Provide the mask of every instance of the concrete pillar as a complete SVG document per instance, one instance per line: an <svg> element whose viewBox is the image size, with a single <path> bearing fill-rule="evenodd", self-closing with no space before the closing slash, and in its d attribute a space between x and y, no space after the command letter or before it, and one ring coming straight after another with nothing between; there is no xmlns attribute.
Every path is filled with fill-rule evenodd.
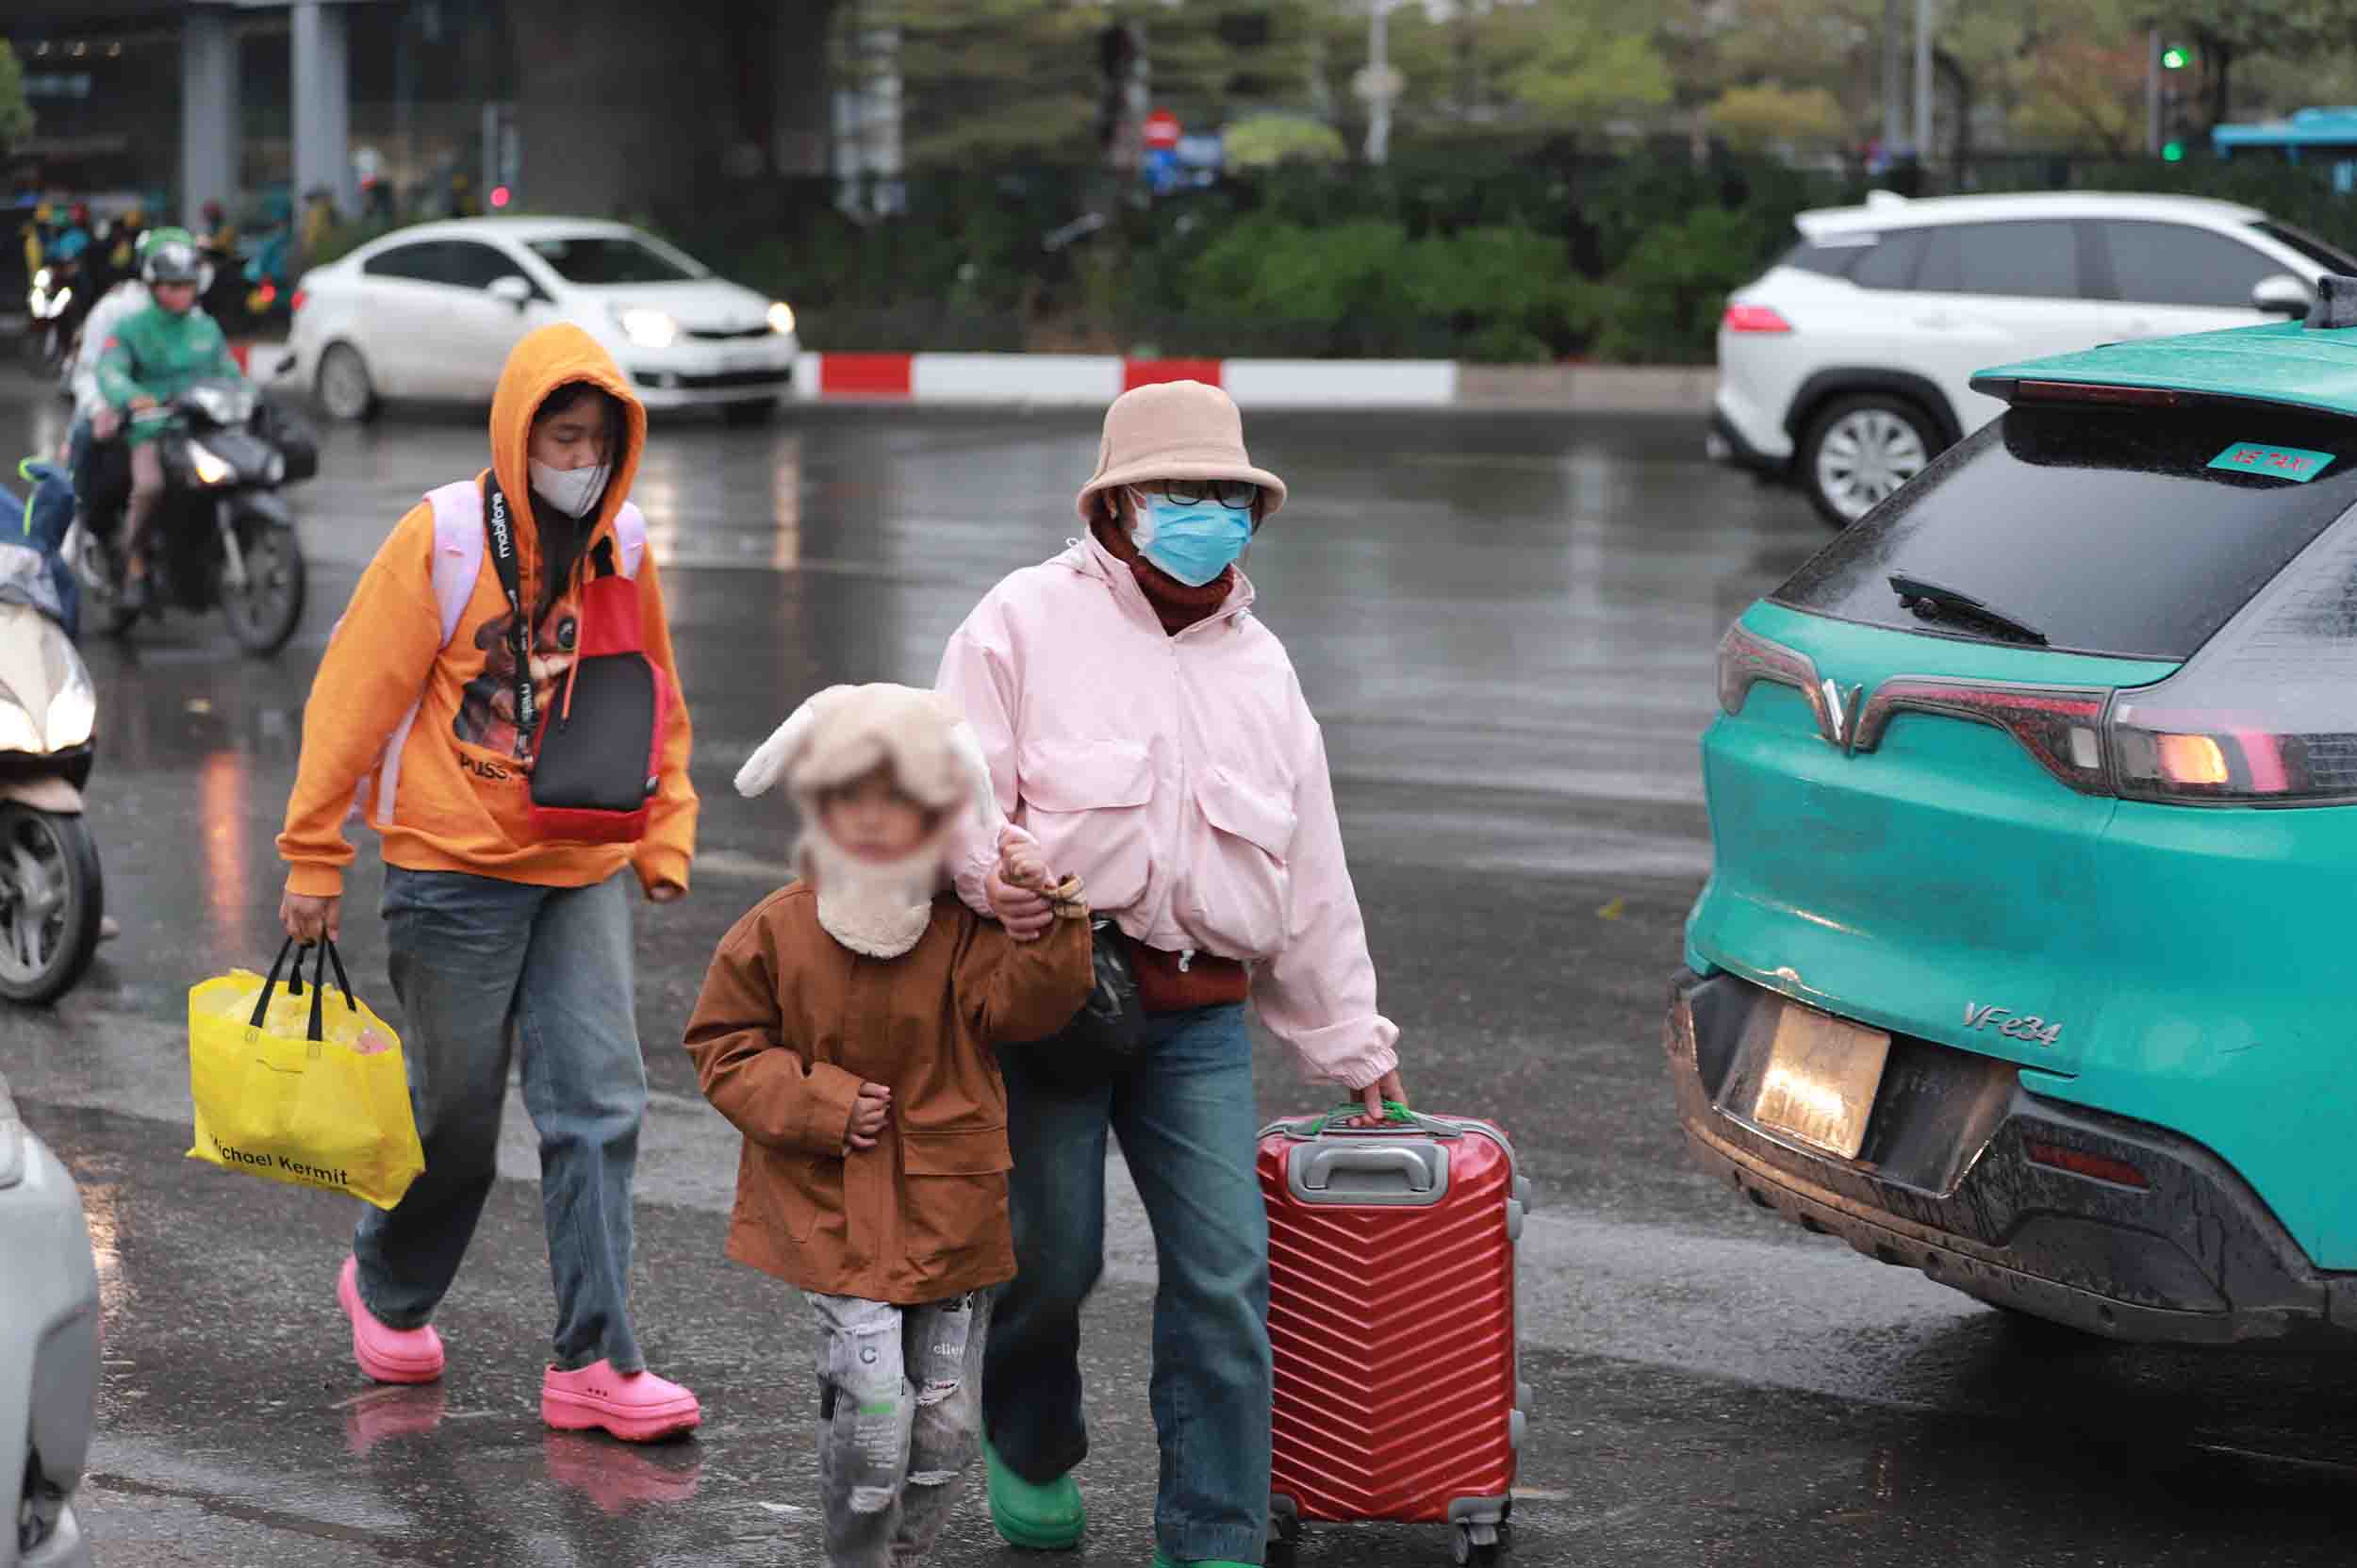
<svg viewBox="0 0 2357 1568"><path fill-rule="evenodd" d="M200 223L203 206L211 200L232 206L239 178L239 87L237 49L228 11L198 4L186 12L182 62L182 158L179 221L192 228Z"/></svg>
<svg viewBox="0 0 2357 1568"><path fill-rule="evenodd" d="M349 218L358 210L356 181L350 156L348 105L349 77L347 17L339 0L298 0L292 7L292 91L295 187L293 194L298 214L308 190L323 185L330 190L340 212Z"/></svg>

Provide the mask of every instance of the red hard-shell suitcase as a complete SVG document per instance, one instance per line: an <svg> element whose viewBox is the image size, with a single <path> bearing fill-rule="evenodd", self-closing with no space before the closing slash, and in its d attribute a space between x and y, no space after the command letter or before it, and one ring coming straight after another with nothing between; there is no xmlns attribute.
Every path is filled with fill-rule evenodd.
<svg viewBox="0 0 2357 1568"><path fill-rule="evenodd" d="M1505 1133L1485 1121L1416 1114L1398 1108L1381 1124L1348 1113L1272 1125L1261 1133L1258 1166L1271 1227L1270 1329L1275 1360L1272 1516L1277 1552L1289 1551L1304 1522L1389 1521L1452 1525L1455 1561L1491 1560L1502 1545L1528 1400L1516 1376L1515 1250L1530 1195Z"/></svg>

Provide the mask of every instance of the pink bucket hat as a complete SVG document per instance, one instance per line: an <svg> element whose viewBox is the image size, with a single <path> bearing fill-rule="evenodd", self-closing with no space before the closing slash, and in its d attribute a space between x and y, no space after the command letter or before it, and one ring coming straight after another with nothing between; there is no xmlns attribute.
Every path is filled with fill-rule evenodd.
<svg viewBox="0 0 2357 1568"><path fill-rule="evenodd" d="M1116 398L1106 413L1096 472L1076 498L1076 509L1083 521L1093 521L1092 498L1102 490L1155 480L1228 479L1250 482L1263 490L1259 516L1263 520L1278 511L1287 497L1286 484L1275 475L1251 464L1244 443L1241 414L1225 390L1197 381L1182 380L1136 388Z"/></svg>

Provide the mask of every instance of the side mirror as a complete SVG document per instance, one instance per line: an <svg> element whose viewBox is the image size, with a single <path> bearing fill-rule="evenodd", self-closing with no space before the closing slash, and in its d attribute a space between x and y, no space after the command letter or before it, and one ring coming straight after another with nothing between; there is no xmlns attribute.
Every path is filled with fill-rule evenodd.
<svg viewBox="0 0 2357 1568"><path fill-rule="evenodd" d="M2266 314L2285 316L2296 320L2306 318L2314 305L2314 292L2305 281L2290 273L2278 273L2263 279L2252 289L2250 302L2253 308Z"/></svg>
<svg viewBox="0 0 2357 1568"><path fill-rule="evenodd" d="M526 307L534 297L535 291L530 282L520 275L509 274L494 279L487 287L487 292L495 298L507 302L520 311Z"/></svg>

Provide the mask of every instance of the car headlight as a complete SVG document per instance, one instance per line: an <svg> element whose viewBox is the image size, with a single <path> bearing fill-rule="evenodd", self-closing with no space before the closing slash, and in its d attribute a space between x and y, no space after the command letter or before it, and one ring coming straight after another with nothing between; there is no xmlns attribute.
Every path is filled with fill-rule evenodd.
<svg viewBox="0 0 2357 1568"><path fill-rule="evenodd" d="M779 335L792 335L796 327L796 316L790 305L782 301L776 301L769 305L766 319L772 332Z"/></svg>
<svg viewBox="0 0 2357 1568"><path fill-rule="evenodd" d="M46 754L46 745L30 714L9 695L0 691L0 752L17 752L31 755Z"/></svg>
<svg viewBox="0 0 2357 1568"><path fill-rule="evenodd" d="M190 441L188 449L193 471L200 484L210 487L227 483L235 477L236 470L230 464L199 442Z"/></svg>
<svg viewBox="0 0 2357 1568"><path fill-rule="evenodd" d="M45 290L51 287L54 281L54 274L50 269L43 267L35 273L33 280L34 287L39 289Z"/></svg>
<svg viewBox="0 0 2357 1568"><path fill-rule="evenodd" d="M675 320L666 312L646 307L635 307L616 310L616 319L625 336L636 346L658 349L670 347L678 338L679 327Z"/></svg>
<svg viewBox="0 0 2357 1568"><path fill-rule="evenodd" d="M88 677L76 669L50 700L45 719L47 749L52 751L61 751L84 745L91 739L94 728L95 711L95 692Z"/></svg>

